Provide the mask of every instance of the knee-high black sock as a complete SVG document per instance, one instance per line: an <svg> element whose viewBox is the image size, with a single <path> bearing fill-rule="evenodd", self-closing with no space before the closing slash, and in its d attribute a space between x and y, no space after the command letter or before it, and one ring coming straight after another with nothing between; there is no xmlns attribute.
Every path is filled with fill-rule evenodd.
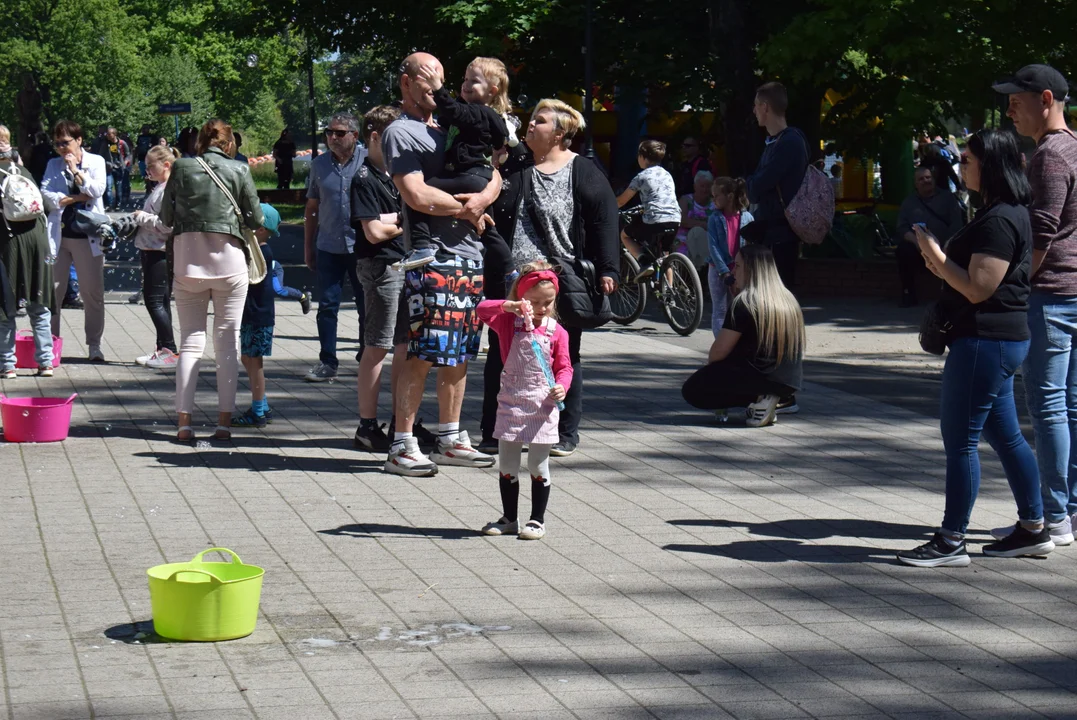
<svg viewBox="0 0 1077 720"><path fill-rule="evenodd" d="M519 483L516 477L501 474L499 477L499 485L503 506L504 517L507 521L512 522L517 520L518 513L519 491Z"/></svg>
<svg viewBox="0 0 1077 720"><path fill-rule="evenodd" d="M532 506L531 519L544 524L544 515L548 504L551 488L551 484L549 478L538 477L532 476Z"/></svg>

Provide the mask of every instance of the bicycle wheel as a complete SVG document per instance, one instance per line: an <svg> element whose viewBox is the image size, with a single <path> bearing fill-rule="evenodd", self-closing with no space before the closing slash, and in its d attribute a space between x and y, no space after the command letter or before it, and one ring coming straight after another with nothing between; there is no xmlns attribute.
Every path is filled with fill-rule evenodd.
<svg viewBox="0 0 1077 720"><path fill-rule="evenodd" d="M621 279L617 289L610 297L610 303L614 322L623 325L629 325L638 319L644 310L646 302L646 284L636 283L632 280L640 271L638 263L628 252L622 250L620 271Z"/></svg>
<svg viewBox="0 0 1077 720"><path fill-rule="evenodd" d="M703 313L703 296L701 283L697 271L688 258L679 253L670 253L662 263L658 280L663 312L669 324L674 331L683 336L689 335L699 327Z"/></svg>

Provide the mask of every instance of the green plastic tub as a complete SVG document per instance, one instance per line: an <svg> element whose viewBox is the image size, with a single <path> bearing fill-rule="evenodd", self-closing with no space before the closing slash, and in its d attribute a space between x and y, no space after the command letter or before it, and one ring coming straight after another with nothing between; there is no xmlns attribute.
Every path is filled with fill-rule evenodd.
<svg viewBox="0 0 1077 720"><path fill-rule="evenodd" d="M257 620L264 569L256 566L243 564L236 552L223 548L211 548L199 553L189 562L159 565L147 570L155 633L164 638L185 641L216 641L240 638L252 634ZM203 562L203 555L211 552L226 553L232 557L232 562Z"/></svg>

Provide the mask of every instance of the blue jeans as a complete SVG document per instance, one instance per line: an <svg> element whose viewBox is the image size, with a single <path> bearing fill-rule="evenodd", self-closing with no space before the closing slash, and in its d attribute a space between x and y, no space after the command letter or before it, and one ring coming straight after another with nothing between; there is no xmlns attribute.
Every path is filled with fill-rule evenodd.
<svg viewBox="0 0 1077 720"><path fill-rule="evenodd" d="M981 432L999 456L1016 502L1020 520L1042 520L1043 506L1039 490L1039 477L1035 456L1020 431L1013 392L1013 375L1028 353L1029 341L1006 341L967 337L955 340L951 345L943 372L940 423L946 455L946 503L942 528L951 532L962 533L966 531L980 485L980 465L978 448Z"/></svg>
<svg viewBox="0 0 1077 720"><path fill-rule="evenodd" d="M322 363L335 369L340 365L336 355L338 316L345 277L349 280L355 297L359 316L359 340L361 351L363 346L365 311L362 288L357 276L356 255L332 253L318 249L316 260L319 292L317 318L317 326L321 350L319 358Z"/></svg>
<svg viewBox="0 0 1077 720"><path fill-rule="evenodd" d="M122 199L123 173L122 168L108 173L106 177L106 184L103 199L106 209L120 203Z"/></svg>
<svg viewBox="0 0 1077 720"><path fill-rule="evenodd" d="M39 367L51 367L53 360L53 338L51 328L51 313L48 307L38 303L28 302L26 307L34 334L35 352L35 361ZM16 365L15 349L16 327L16 320L14 316L6 318L0 312L0 370L7 370L14 369Z"/></svg>
<svg viewBox="0 0 1077 720"><path fill-rule="evenodd" d="M1073 352L1077 331L1077 297L1056 296L1035 292L1030 295L1028 319L1031 341L1028 356L1023 366L1026 397L1035 435L1045 518L1048 523L1058 522L1077 512L1077 386L1077 352Z"/></svg>

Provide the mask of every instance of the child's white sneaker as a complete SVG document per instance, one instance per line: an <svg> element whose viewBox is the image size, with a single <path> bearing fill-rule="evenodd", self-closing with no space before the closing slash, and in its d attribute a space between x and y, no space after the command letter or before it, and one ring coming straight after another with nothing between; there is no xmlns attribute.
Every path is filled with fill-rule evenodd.
<svg viewBox="0 0 1077 720"><path fill-rule="evenodd" d="M481 532L485 535L494 536L519 534L519 526L518 521L508 521L503 515L499 520L489 523L483 527Z"/></svg>
<svg viewBox="0 0 1077 720"><path fill-rule="evenodd" d="M519 532L519 538L525 540L539 540L543 538L546 533L544 524L534 520L529 520Z"/></svg>
<svg viewBox="0 0 1077 720"><path fill-rule="evenodd" d="M391 266L395 270L405 272L425 266L435 260L435 252L433 248L422 248L413 250L404 258Z"/></svg>

